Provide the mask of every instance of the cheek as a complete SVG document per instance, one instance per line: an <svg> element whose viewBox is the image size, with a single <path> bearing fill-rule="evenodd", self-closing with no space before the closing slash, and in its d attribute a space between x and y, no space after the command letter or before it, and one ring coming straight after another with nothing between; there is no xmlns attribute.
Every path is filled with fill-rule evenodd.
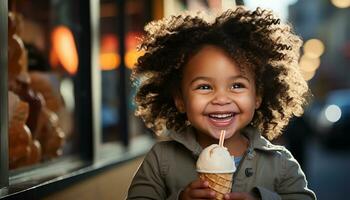
<svg viewBox="0 0 350 200"><path fill-rule="evenodd" d="M243 109L247 111L253 112L254 115L256 104L256 100L254 96L245 96L245 97L240 99L240 103L241 109Z"/></svg>
<svg viewBox="0 0 350 200"><path fill-rule="evenodd" d="M186 111L190 113L189 114L199 113L203 112L204 109L206 105L207 100L206 102L205 98L201 97L197 95L188 96L188 97L189 98L185 99Z"/></svg>

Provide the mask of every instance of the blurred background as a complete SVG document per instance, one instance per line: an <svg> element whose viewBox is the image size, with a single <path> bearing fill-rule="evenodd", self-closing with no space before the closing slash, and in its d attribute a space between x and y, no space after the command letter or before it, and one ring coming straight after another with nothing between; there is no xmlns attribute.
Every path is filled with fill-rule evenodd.
<svg viewBox="0 0 350 200"><path fill-rule="evenodd" d="M140 0L92 0L88 1L50 0L8 0L9 15L8 36L8 64L9 150L9 171L0 173L0 178L10 182L1 186L0 195L7 195L40 185L49 185L54 182L61 185L61 190L44 192L45 199L82 198L79 194L86 192L85 199L119 199L125 196L127 188L138 165L142 160L142 156L158 138L143 126L142 121L134 116L134 105L132 101L135 90L130 83L129 79L131 71L137 58L144 53L137 50L137 45L144 32L143 28L148 22L187 10L196 11L203 11L216 15L236 5L244 5L252 9L259 7L271 9L284 21L291 23L304 42L301 50L300 69L313 94L313 98L304 115L293 119L286 129L282 137L274 142L286 145L297 159L307 176L310 188L316 192L318 199L346 199L350 186L347 182L350 176L350 105L350 0ZM63 187L61 182L69 177L90 172L98 168L100 172L78 181L69 181L70 189ZM57 165L62 166L64 170L57 170ZM39 170L41 175L33 176ZM115 191L115 185L121 186Z"/></svg>
<svg viewBox="0 0 350 200"><path fill-rule="evenodd" d="M289 22L295 27L295 31L304 41L299 62L300 68L312 91L313 97L303 116L292 120L286 129L284 134L279 142L284 143L292 152L301 165L308 178L310 188L314 190L319 199L347 199L347 192L350 188L346 180L350 178L350 173L346 170L350 168L350 70L350 23L346 20L350 14L350 0L329 0L325 1L313 0L305 1L301 0L269 1L262 1L246 0L246 6L251 7L261 6L275 10L285 20Z"/></svg>

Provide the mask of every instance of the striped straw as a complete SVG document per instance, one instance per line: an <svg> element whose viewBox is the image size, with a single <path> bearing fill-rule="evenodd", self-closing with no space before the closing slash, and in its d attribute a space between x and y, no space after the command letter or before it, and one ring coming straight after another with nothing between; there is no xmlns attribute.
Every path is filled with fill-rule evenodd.
<svg viewBox="0 0 350 200"><path fill-rule="evenodd" d="M221 130L219 142L219 146L222 147L223 147L225 137L226 131L225 130Z"/></svg>

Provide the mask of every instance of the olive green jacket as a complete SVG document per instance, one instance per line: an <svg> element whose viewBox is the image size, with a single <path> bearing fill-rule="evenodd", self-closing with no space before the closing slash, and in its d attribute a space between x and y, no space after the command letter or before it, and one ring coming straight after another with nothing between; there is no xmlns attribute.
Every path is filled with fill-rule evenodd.
<svg viewBox="0 0 350 200"><path fill-rule="evenodd" d="M277 200L281 199L300 200L316 199L315 194L307 188L307 182L303 173L298 163L287 149L282 146L274 145L254 131L246 129L244 133L248 138L250 142L248 150L242 159L233 177L232 191L256 192L260 194L262 200ZM196 161L202 149L196 140L193 128L189 127L178 133L174 132L170 134L171 141L166 141L155 144L145 158L134 177L129 190L127 199L154 199L158 200L165 199L178 199L179 194L189 183L198 178L196 170Z"/></svg>

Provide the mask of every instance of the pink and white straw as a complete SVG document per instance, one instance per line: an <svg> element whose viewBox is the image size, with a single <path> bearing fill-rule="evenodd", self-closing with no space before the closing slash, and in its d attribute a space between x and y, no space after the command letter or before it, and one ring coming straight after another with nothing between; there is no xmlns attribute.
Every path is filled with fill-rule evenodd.
<svg viewBox="0 0 350 200"><path fill-rule="evenodd" d="M222 147L223 147L225 137L226 131L225 130L221 130L219 142L219 146Z"/></svg>

